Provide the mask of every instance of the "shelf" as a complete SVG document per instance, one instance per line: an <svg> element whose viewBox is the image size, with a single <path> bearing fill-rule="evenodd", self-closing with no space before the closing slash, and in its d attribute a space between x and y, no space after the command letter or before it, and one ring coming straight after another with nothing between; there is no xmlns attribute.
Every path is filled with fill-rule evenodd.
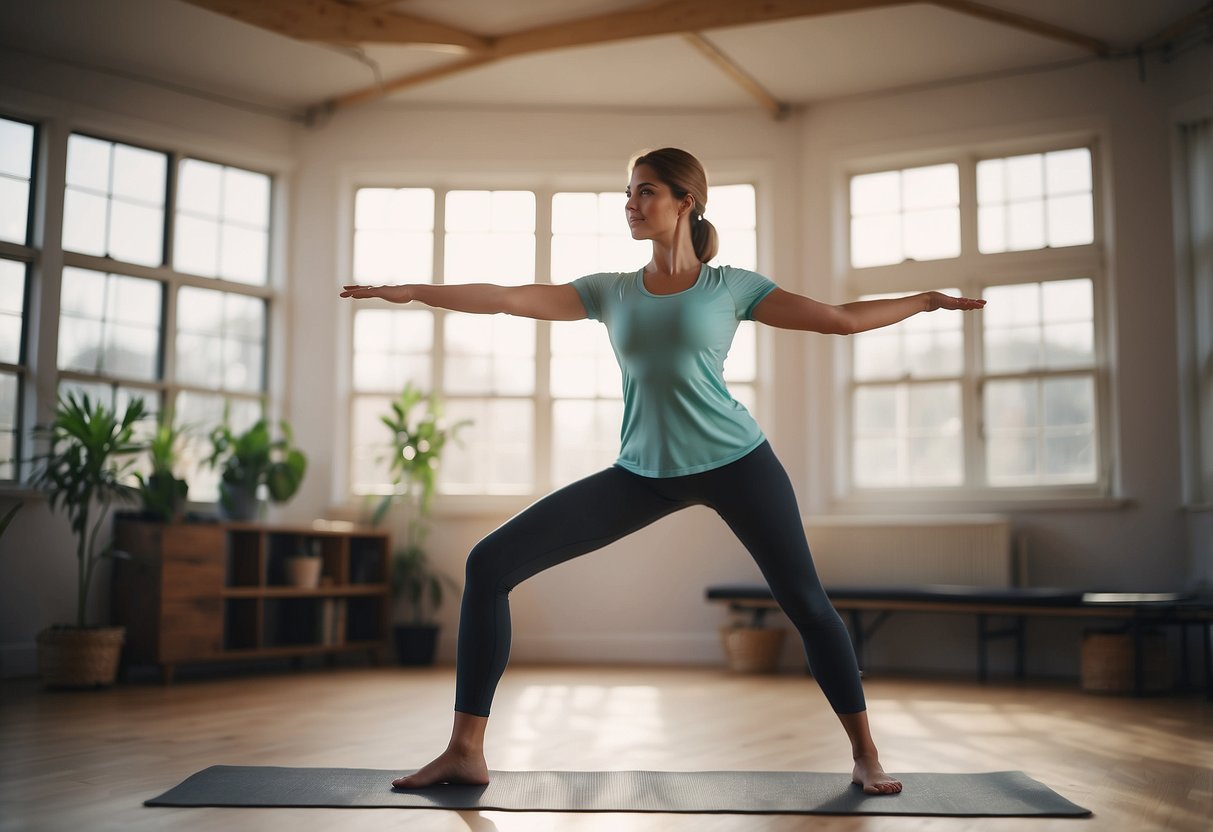
<svg viewBox="0 0 1213 832"><path fill-rule="evenodd" d="M222 591L223 598L315 598L365 596L382 596L388 589L387 584L361 584L357 585L333 586L313 588L302 588L286 586L241 587L225 587Z"/></svg>
<svg viewBox="0 0 1213 832"><path fill-rule="evenodd" d="M384 641L364 641L360 640L341 644L325 645L297 645L251 648L243 648L226 650L221 658L262 658L285 657L384 649L388 643Z"/></svg>

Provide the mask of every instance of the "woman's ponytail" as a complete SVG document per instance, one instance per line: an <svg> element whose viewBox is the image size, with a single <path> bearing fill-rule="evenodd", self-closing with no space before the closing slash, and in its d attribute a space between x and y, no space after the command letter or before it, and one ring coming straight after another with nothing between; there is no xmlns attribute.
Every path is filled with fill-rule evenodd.
<svg viewBox="0 0 1213 832"><path fill-rule="evenodd" d="M702 263L707 263L715 257L719 247L717 231L712 223L704 217L702 213L693 212L691 222L691 237L697 259Z"/></svg>

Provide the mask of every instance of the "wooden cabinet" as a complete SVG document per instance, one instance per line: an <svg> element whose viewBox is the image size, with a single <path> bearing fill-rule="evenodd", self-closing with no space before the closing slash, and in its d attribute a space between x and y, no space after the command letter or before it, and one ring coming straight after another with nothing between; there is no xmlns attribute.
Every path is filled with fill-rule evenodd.
<svg viewBox="0 0 1213 832"><path fill-rule="evenodd" d="M385 657L390 633L389 538L386 532L363 528L338 530L250 523L191 523L163 524L119 516L115 521L116 548L130 554L132 559L113 562L112 619L127 628L123 665L158 664L165 682L170 682L176 664L250 658L334 654L345 651L368 651L377 662ZM300 588L289 585L286 559L308 552L322 560L320 587Z"/></svg>

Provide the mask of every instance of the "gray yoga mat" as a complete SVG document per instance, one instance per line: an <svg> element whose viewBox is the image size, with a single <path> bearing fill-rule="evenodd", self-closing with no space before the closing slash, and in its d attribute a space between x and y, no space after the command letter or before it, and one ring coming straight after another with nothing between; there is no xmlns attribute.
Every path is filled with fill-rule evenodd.
<svg viewBox="0 0 1213 832"><path fill-rule="evenodd" d="M393 789L390 782L407 771L374 769L214 766L198 772L167 792L145 802L149 806L322 807L407 808L574 812L857 814L950 816L1088 816L1090 811L1072 803L1020 771L967 774L914 773L901 775L905 790L897 796L867 796L842 773L742 771L670 772L636 771L493 771L488 786L444 785L406 791Z"/></svg>

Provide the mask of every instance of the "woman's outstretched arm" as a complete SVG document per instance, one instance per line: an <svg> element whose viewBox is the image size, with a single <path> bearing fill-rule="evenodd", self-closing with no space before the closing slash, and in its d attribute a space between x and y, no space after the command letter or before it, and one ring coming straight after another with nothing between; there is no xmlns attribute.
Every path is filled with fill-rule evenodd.
<svg viewBox="0 0 1213 832"><path fill-rule="evenodd" d="M771 326L830 334L847 335L887 326L901 321L917 313L940 309L967 310L982 309L986 300L950 296L933 291L899 298L858 301L837 305L826 304L801 295L776 288L754 308L753 319Z"/></svg>
<svg viewBox="0 0 1213 832"><path fill-rule="evenodd" d="M383 286L345 285L339 296L345 298L380 298L395 303L419 302L429 306L462 312L488 314L501 313L544 320L578 320L586 318L587 314L579 295L571 284L531 284L520 286L504 286L493 284L404 284Z"/></svg>

